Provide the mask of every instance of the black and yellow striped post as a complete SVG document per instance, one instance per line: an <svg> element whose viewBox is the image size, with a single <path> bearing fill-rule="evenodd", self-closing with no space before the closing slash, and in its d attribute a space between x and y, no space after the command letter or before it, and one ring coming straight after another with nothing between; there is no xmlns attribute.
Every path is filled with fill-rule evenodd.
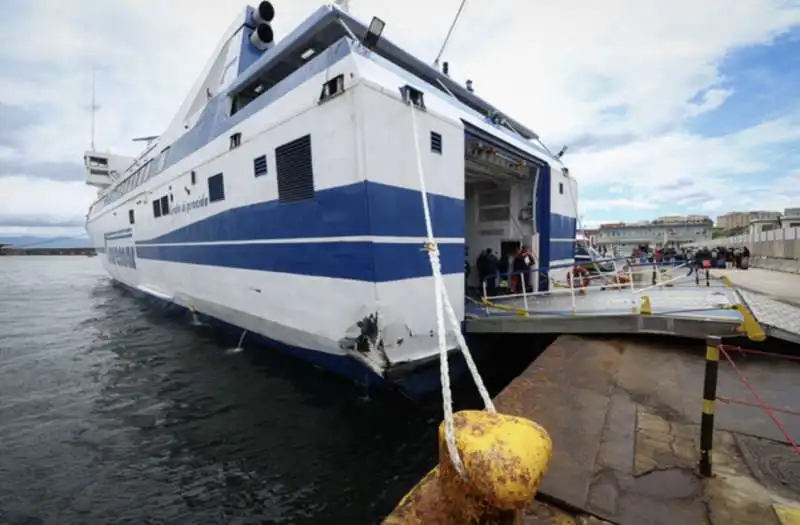
<svg viewBox="0 0 800 525"><path fill-rule="evenodd" d="M652 279L652 284L654 287L657 283L657 268L655 263L653 264Z"/></svg>
<svg viewBox="0 0 800 525"><path fill-rule="evenodd" d="M710 269L707 268L705 271L706 282L706 286L709 287L710 285Z"/></svg>
<svg viewBox="0 0 800 525"><path fill-rule="evenodd" d="M701 476L708 477L712 476L711 453L713 447L714 425L714 414L718 376L718 368L721 338L714 336L709 336L706 341L706 362L704 380L700 436L700 452L699 471Z"/></svg>

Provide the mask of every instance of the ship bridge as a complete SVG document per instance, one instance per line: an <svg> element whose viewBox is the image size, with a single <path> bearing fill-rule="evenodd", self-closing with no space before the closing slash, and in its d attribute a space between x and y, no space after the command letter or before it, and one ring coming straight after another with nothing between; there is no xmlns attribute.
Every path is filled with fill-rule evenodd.
<svg viewBox="0 0 800 525"><path fill-rule="evenodd" d="M84 153L84 164L86 172L86 184L92 186L102 189L109 187L117 181L128 167L133 163L134 159L130 157L108 153L106 153L91 150Z"/></svg>

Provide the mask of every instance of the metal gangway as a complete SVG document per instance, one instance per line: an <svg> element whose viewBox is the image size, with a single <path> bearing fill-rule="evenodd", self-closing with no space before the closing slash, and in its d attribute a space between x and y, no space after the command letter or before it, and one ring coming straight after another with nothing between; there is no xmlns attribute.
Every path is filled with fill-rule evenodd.
<svg viewBox="0 0 800 525"><path fill-rule="evenodd" d="M709 335L728 336L763 333L747 302L727 278L714 277L709 268L697 268L689 261L647 262L619 258L540 268L487 277L482 281L480 293L467 299L465 314L467 333L595 333L638 333L661 334L703 339ZM509 280L513 288L492 294L491 279ZM562 280L553 275L565 275Z"/></svg>

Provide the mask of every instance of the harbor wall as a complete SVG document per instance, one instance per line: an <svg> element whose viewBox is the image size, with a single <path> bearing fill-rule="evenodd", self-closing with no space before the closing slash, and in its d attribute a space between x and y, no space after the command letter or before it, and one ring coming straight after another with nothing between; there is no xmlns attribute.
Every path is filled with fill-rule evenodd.
<svg viewBox="0 0 800 525"><path fill-rule="evenodd" d="M740 247L747 246L751 253L751 266L759 268L792 273L800 273L800 228L785 228L766 231L757 231L730 237L713 239L709 244L713 246Z"/></svg>
<svg viewBox="0 0 800 525"><path fill-rule="evenodd" d="M14 256L37 255L61 256L66 255L76 256L80 255L87 256L91 256L96 255L96 250L92 248L15 248L12 246L2 246L0 249L0 256Z"/></svg>

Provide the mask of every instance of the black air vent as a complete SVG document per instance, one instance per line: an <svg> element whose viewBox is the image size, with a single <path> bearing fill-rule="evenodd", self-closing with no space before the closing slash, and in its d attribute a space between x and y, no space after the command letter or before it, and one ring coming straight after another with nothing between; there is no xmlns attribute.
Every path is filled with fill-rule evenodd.
<svg viewBox="0 0 800 525"><path fill-rule="evenodd" d="M431 132L430 137L431 135L431 151L438 154L442 154L442 138L441 134L435 132Z"/></svg>
<svg viewBox="0 0 800 525"><path fill-rule="evenodd" d="M276 148L275 152L278 186L279 202L295 202L314 198L315 193L311 149L311 139L309 134Z"/></svg>
<svg viewBox="0 0 800 525"><path fill-rule="evenodd" d="M254 172L254 176L257 177L267 174L267 161L265 155L260 155L262 156L257 157L253 160Z"/></svg>

